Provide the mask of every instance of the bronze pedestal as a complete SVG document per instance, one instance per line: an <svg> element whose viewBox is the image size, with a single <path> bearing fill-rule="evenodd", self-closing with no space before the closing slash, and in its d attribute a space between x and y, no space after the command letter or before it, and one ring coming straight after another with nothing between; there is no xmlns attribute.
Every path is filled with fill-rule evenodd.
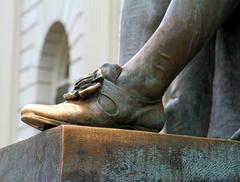
<svg viewBox="0 0 240 182"><path fill-rule="evenodd" d="M47 182L51 181L56 182L63 181L67 182L84 181L240 181L240 142L192 137L172 135L164 135L155 133L115 129L109 129L89 127L71 126L65 125L44 132L27 140L11 145L0 150L0 182L34 182Z"/></svg>

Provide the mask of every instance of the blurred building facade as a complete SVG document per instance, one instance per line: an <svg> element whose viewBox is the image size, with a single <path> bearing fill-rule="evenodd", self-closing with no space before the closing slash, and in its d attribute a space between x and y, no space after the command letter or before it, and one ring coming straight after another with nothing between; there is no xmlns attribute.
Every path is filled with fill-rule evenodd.
<svg viewBox="0 0 240 182"><path fill-rule="evenodd" d="M120 0L73 0L69 1L63 0L23 0L19 1L11 0L0 0L1 4L0 9L0 37L2 42L0 44L0 87L1 91L0 98L2 102L0 105L0 147L10 144L19 139L24 139L29 137L38 133L38 131L22 123L19 118L19 112L20 108L29 103L53 104L62 102L62 94L68 90L71 86L79 77L92 72L102 64L106 62L117 62L118 40L118 27L120 7Z"/></svg>

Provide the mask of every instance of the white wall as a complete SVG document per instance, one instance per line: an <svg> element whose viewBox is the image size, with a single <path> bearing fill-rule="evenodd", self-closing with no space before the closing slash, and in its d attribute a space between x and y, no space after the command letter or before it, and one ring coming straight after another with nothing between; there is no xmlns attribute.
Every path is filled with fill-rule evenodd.
<svg viewBox="0 0 240 182"><path fill-rule="evenodd" d="M17 70L18 62L17 64L18 52L18 48L19 42L18 35L19 31L18 26L19 21L18 17L19 17L18 11L20 6L18 1L12 0L0 0L0 18L1 16L0 25L0 85L0 148L8 144L13 142L15 139L15 133L16 111L16 98L18 77L17 76Z"/></svg>

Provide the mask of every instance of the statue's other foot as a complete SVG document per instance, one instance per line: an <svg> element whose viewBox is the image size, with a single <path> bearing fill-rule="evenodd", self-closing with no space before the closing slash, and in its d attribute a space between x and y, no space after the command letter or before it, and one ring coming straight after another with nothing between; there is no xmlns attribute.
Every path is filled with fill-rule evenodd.
<svg viewBox="0 0 240 182"><path fill-rule="evenodd" d="M230 139L232 140L236 140L240 141L240 129L238 129L231 137Z"/></svg>
<svg viewBox="0 0 240 182"><path fill-rule="evenodd" d="M162 129L164 122L164 118L162 102L158 100L158 101L145 102L140 98L130 94L127 90L121 88L121 86L116 84L116 81L121 73L122 69L119 65L114 65L106 64L90 75L79 80L75 85L75 89L65 95L66 102L56 105L50 105L30 104L25 106L21 111L21 120L28 124L40 130L44 130L63 124L68 124L92 126L134 129L152 131L159 131Z"/></svg>

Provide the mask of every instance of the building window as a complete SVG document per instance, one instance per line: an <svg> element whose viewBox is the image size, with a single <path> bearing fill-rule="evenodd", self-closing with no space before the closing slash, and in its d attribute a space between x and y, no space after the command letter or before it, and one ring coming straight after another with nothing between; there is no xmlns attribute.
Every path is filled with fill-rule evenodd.
<svg viewBox="0 0 240 182"><path fill-rule="evenodd" d="M42 65L41 67L45 67L46 70L49 70L48 86L49 95L45 97L48 97L48 103L44 102L47 104L56 104L60 103L64 101L63 97L63 94L67 92L69 87L69 51L68 38L65 30L63 25L59 22L57 22L52 25L50 29L46 36L44 45L42 51L42 57L41 61ZM44 77L44 75L39 75L39 77Z"/></svg>

